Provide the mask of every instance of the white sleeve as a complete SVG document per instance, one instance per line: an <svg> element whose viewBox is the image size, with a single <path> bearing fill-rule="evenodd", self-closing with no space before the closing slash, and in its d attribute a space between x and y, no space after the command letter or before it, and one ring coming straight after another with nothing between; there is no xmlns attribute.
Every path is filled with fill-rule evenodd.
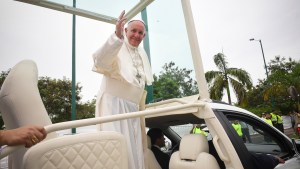
<svg viewBox="0 0 300 169"><path fill-rule="evenodd" d="M116 66L116 62L118 54L123 44L123 40L119 39L114 32L108 39L103 46L96 51L93 55L94 64L93 69L93 71L98 72L104 74L110 72L113 67Z"/></svg>

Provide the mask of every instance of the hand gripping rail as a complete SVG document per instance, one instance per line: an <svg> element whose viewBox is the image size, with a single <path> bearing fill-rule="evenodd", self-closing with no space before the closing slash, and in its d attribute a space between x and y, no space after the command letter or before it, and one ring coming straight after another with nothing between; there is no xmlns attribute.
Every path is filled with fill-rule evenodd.
<svg viewBox="0 0 300 169"><path fill-rule="evenodd" d="M49 125L44 127L47 133L49 133L61 130L80 127L99 124L109 122L127 119L131 118L135 118L145 116L153 115L163 113L167 113L172 111L185 109L188 108L194 108L201 107L205 105L205 103L190 103L188 104L181 105L175 106L162 108L149 110L140 111L124 114L120 114L108 116L94 118L78 120L65 122L58 123ZM22 147L23 146L6 146L2 151L0 155L0 159L1 159L7 156Z"/></svg>

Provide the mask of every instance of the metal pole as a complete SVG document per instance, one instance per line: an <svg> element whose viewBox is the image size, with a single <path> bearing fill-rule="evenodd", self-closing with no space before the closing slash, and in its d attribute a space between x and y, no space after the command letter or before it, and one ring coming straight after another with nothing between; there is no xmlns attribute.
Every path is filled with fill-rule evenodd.
<svg viewBox="0 0 300 169"><path fill-rule="evenodd" d="M251 41L259 41L260 43L262 53L263 57L264 65L266 73L267 79L268 81L268 72L266 63L264 53L262 44L261 39L257 40L256 40L253 38L249 39ZM271 96L273 95L270 96L272 108L276 107L275 106L274 98Z"/></svg>
<svg viewBox="0 0 300 169"><path fill-rule="evenodd" d="M264 53L262 44L261 40L259 40L262 52L264 64L267 78L268 78L268 72L266 63Z"/></svg>
<svg viewBox="0 0 300 169"><path fill-rule="evenodd" d="M202 59L201 57L199 45L196 31L192 12L190 2L189 0L181 0L183 12L184 15L187 32L190 46L195 72L199 93L200 100L210 100L210 96L208 90L207 82L206 81L205 76Z"/></svg>
<svg viewBox="0 0 300 169"><path fill-rule="evenodd" d="M144 20L146 32L147 34L144 39L143 42L144 47L146 52L147 53L150 64L151 64L150 46L149 39L148 22L147 17L147 12L145 7L144 11L143 9L141 13L142 17L143 22ZM147 104L153 102L153 85L147 86L149 85L146 85L147 95L146 102Z"/></svg>
<svg viewBox="0 0 300 169"><path fill-rule="evenodd" d="M71 114L71 118L72 120L76 120L76 56L75 58L76 54L76 15L73 14L72 32L72 99ZM77 8L76 7L76 0L73 0L73 7ZM76 128L72 128L72 134L76 133Z"/></svg>

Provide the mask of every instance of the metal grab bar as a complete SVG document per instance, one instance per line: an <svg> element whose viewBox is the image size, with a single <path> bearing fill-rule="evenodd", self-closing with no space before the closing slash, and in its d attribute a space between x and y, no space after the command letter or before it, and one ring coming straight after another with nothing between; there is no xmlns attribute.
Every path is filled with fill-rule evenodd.
<svg viewBox="0 0 300 169"><path fill-rule="evenodd" d="M180 110L188 108L194 108L201 107L205 105L205 103L191 103L187 104L156 109L140 111L130 113L113 115L94 118L84 119L72 121L58 123L49 125L44 127L47 133L49 133L61 130L80 127L99 124L109 122L127 119L131 118L135 118L145 116L153 115L163 113L172 112L170 111ZM23 146L7 146L1 151L0 158L1 159L7 156L22 147Z"/></svg>

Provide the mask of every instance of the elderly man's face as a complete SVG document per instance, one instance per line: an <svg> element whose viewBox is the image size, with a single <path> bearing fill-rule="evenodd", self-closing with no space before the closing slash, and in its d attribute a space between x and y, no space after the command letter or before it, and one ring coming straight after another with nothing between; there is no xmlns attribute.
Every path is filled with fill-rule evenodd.
<svg viewBox="0 0 300 169"><path fill-rule="evenodd" d="M145 28L143 23L139 21L134 21L130 22L127 28L125 28L126 35L128 40L129 44L135 47L138 47L141 42L145 36Z"/></svg>

